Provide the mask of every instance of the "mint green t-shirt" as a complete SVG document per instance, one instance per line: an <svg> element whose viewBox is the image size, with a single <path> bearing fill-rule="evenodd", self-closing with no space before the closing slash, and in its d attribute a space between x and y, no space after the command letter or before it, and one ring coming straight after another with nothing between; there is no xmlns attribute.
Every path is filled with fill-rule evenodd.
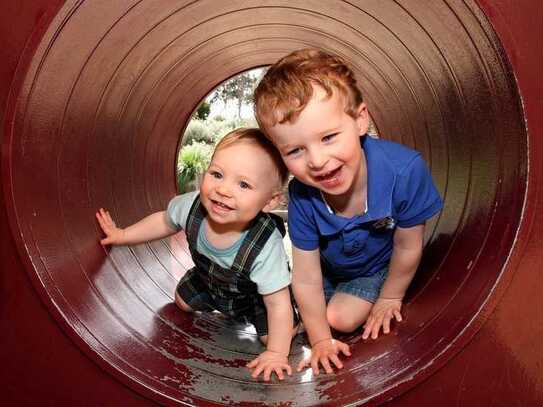
<svg viewBox="0 0 543 407"><path fill-rule="evenodd" d="M291 284L291 275L288 265L288 258L284 248L282 235L276 228L254 261L249 277L257 286L259 294L264 295L273 293ZM216 248L208 241L205 235L205 218L198 233L196 250L222 267L227 269L231 268L233 262L247 232L243 233L237 241L230 247L223 249ZM199 190L174 197L167 206L167 219L173 228L178 230L185 229L189 212L195 199L199 194Z"/></svg>

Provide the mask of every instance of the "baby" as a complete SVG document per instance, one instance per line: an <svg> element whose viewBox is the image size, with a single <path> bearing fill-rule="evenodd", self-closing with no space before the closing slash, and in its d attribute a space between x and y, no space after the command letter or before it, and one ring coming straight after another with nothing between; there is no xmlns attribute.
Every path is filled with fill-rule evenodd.
<svg viewBox="0 0 543 407"><path fill-rule="evenodd" d="M272 144L256 129L236 129L223 138L217 145L199 191L191 192L173 198L165 211L155 213L124 229L117 227L107 211L100 209L96 216L106 237L100 241L102 245L124 245L135 244L163 238L184 229L195 266L187 272L178 283L175 294L175 303L185 312L217 310L237 320L253 324L266 350L247 365L252 370L252 377L257 378L262 372L264 380L268 381L273 372L282 380L285 372L292 374L288 359L292 337L295 333L298 320L293 307L290 289L291 276L282 239L284 224L269 212L281 202L282 189L288 174L279 154Z"/></svg>

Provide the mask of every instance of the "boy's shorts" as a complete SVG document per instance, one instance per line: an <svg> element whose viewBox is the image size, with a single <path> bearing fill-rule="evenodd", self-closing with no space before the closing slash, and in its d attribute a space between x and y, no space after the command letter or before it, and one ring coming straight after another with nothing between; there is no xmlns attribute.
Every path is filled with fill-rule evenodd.
<svg viewBox="0 0 543 407"><path fill-rule="evenodd" d="M264 304L253 307L245 313L233 315L215 306L215 302L205 286L198 277L194 269L191 269L181 278L176 288L176 291L184 302L191 307L194 311L209 312L217 310L220 311L239 322L251 324L255 327L258 336L261 337L268 334L267 312ZM299 318L296 309L293 304L294 320L294 327L299 323ZM290 287L289 288L291 299L291 303L293 303L293 299L292 293Z"/></svg>
<svg viewBox="0 0 543 407"><path fill-rule="evenodd" d="M380 293L381 288L388 275L388 266L380 271L371 276L358 277L348 281L343 281L335 283L329 278L323 275L323 286L327 304L334 294L339 292L349 294L373 303L375 303Z"/></svg>

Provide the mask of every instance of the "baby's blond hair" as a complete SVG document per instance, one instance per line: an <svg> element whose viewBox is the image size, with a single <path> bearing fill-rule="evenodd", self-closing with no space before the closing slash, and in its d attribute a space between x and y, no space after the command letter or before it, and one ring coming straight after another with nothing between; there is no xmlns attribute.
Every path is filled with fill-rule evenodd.
<svg viewBox="0 0 543 407"><path fill-rule="evenodd" d="M281 185L281 186L285 184L288 178L288 170L283 161L279 152L270 140L266 138L266 137L260 129L254 128L239 128L230 132L219 141L215 148L213 155L218 151L229 146L242 142L250 142L255 144L264 150L272 160L273 164L277 171Z"/></svg>

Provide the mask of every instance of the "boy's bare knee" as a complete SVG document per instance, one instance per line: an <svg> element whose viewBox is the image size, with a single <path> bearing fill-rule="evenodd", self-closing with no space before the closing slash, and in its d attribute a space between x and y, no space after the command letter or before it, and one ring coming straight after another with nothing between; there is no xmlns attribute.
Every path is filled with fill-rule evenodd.
<svg viewBox="0 0 543 407"><path fill-rule="evenodd" d="M328 308L327 312L327 316L328 324L335 330L340 332L349 333L355 330L359 326L359 322L345 315L343 315L336 310Z"/></svg>
<svg viewBox="0 0 543 407"><path fill-rule="evenodd" d="M361 326L366 320L369 313L368 310L362 309L357 312L353 312L353 308L351 307L334 306L334 304L330 304L327 308L327 319L329 326L340 332L347 333L351 333Z"/></svg>
<svg viewBox="0 0 543 407"><path fill-rule="evenodd" d="M176 291L175 293L175 302L179 308L186 312L193 312L192 308L187 304L184 301L179 295Z"/></svg>

